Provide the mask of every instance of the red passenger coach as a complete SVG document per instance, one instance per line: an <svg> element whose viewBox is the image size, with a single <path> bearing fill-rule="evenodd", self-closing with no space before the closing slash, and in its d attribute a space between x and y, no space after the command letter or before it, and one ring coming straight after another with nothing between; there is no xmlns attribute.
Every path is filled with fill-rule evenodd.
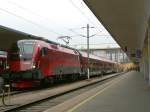
<svg viewBox="0 0 150 112"><path fill-rule="evenodd" d="M87 74L87 68L89 68L90 74L90 76L95 75L100 75L107 74L109 73L116 72L115 67L116 62L114 62L105 58L97 56L90 54L89 56L89 60L88 62L87 53L83 52L80 51L81 55L82 55L81 59L82 67L82 72L86 74Z"/></svg>
<svg viewBox="0 0 150 112"><path fill-rule="evenodd" d="M37 84L39 84L44 83L42 84L53 82L57 77L57 79L63 77L61 76L69 77L73 74L80 74L81 72L79 52L74 49L70 49L66 47L63 47L58 44L56 44L39 40L20 40L12 45L8 52L9 74L10 75L5 75L4 78L12 81L14 87L21 88L25 88L37 86Z"/></svg>

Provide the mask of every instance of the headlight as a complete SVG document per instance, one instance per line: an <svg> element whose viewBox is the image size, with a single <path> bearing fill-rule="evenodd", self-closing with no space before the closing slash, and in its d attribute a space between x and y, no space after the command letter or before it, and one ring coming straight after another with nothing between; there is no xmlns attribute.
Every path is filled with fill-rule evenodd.
<svg viewBox="0 0 150 112"><path fill-rule="evenodd" d="M19 57L22 57L24 55L20 54L19 53Z"/></svg>
<svg viewBox="0 0 150 112"><path fill-rule="evenodd" d="M32 69L35 69L36 67L36 63L34 61L32 64Z"/></svg>
<svg viewBox="0 0 150 112"><path fill-rule="evenodd" d="M6 69L9 69L10 68L8 64L6 67Z"/></svg>

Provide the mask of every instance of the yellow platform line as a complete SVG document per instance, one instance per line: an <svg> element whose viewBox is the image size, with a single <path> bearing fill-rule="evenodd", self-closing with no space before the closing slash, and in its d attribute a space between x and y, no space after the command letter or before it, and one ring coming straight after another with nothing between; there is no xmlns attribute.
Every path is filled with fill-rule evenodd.
<svg viewBox="0 0 150 112"><path fill-rule="evenodd" d="M83 101L77 105L67 111L68 112L72 112L87 102L91 100L95 97L99 95L109 88L123 79L124 79L123 77L122 79L118 79L116 82L116 80L112 82L108 83L108 86L97 92L97 93Z"/></svg>

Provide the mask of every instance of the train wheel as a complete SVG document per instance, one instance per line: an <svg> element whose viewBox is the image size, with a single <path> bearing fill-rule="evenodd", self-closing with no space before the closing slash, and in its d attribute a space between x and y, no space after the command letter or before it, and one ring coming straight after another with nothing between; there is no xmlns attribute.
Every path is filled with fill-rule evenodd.
<svg viewBox="0 0 150 112"><path fill-rule="evenodd" d="M74 81L78 80L78 75L76 74L72 74L71 80Z"/></svg>
<svg viewBox="0 0 150 112"><path fill-rule="evenodd" d="M41 80L41 84L39 84L43 87L47 87L54 84L54 78L52 77L47 77Z"/></svg>
<svg viewBox="0 0 150 112"><path fill-rule="evenodd" d="M50 84L53 85L54 83L54 78L53 77L49 77L52 78L50 80Z"/></svg>
<svg viewBox="0 0 150 112"><path fill-rule="evenodd" d="M46 83L45 84L45 79L42 79L40 82L40 86L43 87L45 87Z"/></svg>

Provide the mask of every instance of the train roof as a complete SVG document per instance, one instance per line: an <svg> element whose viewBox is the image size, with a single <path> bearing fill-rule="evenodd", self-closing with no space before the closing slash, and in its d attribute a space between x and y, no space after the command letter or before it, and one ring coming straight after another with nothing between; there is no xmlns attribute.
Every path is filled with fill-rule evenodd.
<svg viewBox="0 0 150 112"><path fill-rule="evenodd" d="M39 40L44 41L51 44L58 45L62 47L69 48L67 49L78 50L76 49L65 45L55 42L51 41L42 37L37 37L36 40Z"/></svg>
<svg viewBox="0 0 150 112"><path fill-rule="evenodd" d="M58 51L67 53L77 55L79 55L79 53L76 49L63 45L59 44L55 42L44 39L45 40L41 39L25 39L23 40L19 40L20 42L23 41L21 42L25 41L39 43L45 43L43 44L47 45L48 48Z"/></svg>
<svg viewBox="0 0 150 112"><path fill-rule="evenodd" d="M39 39L29 39L19 40L21 41L25 41L40 42L44 42L48 44L52 49L57 50L63 52L69 53L72 54L77 55L81 54L82 56L87 58L87 53L76 49L68 46L62 45L58 43L45 39L41 38L37 38ZM111 63L117 63L113 61L105 58L103 57L98 56L91 54L89 54L89 58L92 59L99 60Z"/></svg>
<svg viewBox="0 0 150 112"><path fill-rule="evenodd" d="M25 40L34 41L39 41L37 40L42 41L43 41L48 43L61 46L69 49L76 50L77 50L77 49L64 45L61 44L56 42L51 41L42 37L39 37L35 36L34 39L28 39L18 40L21 41Z"/></svg>
<svg viewBox="0 0 150 112"><path fill-rule="evenodd" d="M89 54L89 58L92 59L103 61L113 63L117 63L113 61L105 58L103 57L98 56L91 54ZM87 58L87 52L79 51L82 56Z"/></svg>
<svg viewBox="0 0 150 112"><path fill-rule="evenodd" d="M7 56L7 52L5 51L0 51L0 58L6 58Z"/></svg>

